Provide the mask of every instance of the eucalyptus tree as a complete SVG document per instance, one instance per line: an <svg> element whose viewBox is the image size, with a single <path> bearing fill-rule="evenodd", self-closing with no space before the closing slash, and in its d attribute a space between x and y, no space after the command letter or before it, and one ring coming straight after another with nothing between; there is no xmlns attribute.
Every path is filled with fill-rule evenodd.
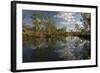
<svg viewBox="0 0 100 73"><path fill-rule="evenodd" d="M43 12L33 12L31 19L32 18L33 29L35 29L35 31L45 31L47 35L48 34L51 34L52 35L57 33L57 30L54 19L51 17L47 15Z"/></svg>
<svg viewBox="0 0 100 73"><path fill-rule="evenodd" d="M76 32L79 32L80 30L80 28L78 24L75 24L75 28Z"/></svg>
<svg viewBox="0 0 100 73"><path fill-rule="evenodd" d="M31 17L32 19L32 23L35 31L39 31L40 30L41 18L43 15L42 13L38 12L34 13L33 13Z"/></svg>
<svg viewBox="0 0 100 73"><path fill-rule="evenodd" d="M89 13L81 13L82 18L79 20L83 22L84 29L89 32L90 31L91 23L91 14Z"/></svg>

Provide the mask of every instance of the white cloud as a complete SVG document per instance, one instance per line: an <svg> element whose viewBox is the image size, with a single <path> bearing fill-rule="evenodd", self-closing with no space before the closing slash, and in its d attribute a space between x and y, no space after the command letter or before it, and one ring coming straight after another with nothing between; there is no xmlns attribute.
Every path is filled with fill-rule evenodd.
<svg viewBox="0 0 100 73"><path fill-rule="evenodd" d="M75 22L80 25L82 25L82 22L80 21Z"/></svg>
<svg viewBox="0 0 100 73"><path fill-rule="evenodd" d="M68 22L74 22L75 20L74 14L76 13L74 13L62 12L61 12L56 15L53 16L56 18L60 18Z"/></svg>
<svg viewBox="0 0 100 73"><path fill-rule="evenodd" d="M74 17L75 13L67 12L59 12L58 14L54 15L54 18L59 18L63 20L64 21L59 21L59 25L62 26L73 27L76 21L75 16Z"/></svg>
<svg viewBox="0 0 100 73"><path fill-rule="evenodd" d="M76 13L68 12L61 12L57 13L55 16L54 14L54 18L58 18L63 20L59 21L58 26L60 28L64 26L68 27L67 30L74 30L75 26L75 24L79 24L81 28L82 26L83 28L82 23L82 22L78 20L78 17Z"/></svg>

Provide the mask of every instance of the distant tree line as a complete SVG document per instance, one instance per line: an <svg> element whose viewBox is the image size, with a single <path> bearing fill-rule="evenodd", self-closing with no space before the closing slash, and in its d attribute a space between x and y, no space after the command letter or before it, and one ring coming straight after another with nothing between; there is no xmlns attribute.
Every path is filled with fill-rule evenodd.
<svg viewBox="0 0 100 73"><path fill-rule="evenodd" d="M83 36L88 35L89 37L90 33L91 29L90 31L91 21L91 15L88 13L81 13L81 17L83 17L79 20L82 22L83 27L80 27L79 24L75 24L75 28L73 28L77 31L76 32L71 30L72 31L67 31L67 26L65 27L63 27L59 29L57 29L56 24L54 18L50 17L46 15L42 12L35 12L37 13L34 12L31 16L32 22L32 26L30 27L29 25L25 25L24 21L23 24L23 32L24 36L28 36L41 37L53 37L60 36L75 35L83 35L81 36L85 35Z"/></svg>

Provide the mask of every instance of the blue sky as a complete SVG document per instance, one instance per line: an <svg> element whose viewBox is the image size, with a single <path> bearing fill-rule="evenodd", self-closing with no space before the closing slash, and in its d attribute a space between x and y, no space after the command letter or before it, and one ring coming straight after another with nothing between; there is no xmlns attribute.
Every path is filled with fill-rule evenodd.
<svg viewBox="0 0 100 73"><path fill-rule="evenodd" d="M81 17L82 19L81 14L82 13L74 12L64 12L56 11L58 12L54 11L42 11L28 10L23 10L22 12L24 19L23 17L23 22L27 25L32 25L32 18L31 20L32 13L41 12L42 12L47 16L54 19L54 20L56 24L55 24L57 28L67 27L67 30L74 30L75 26L75 24L79 24L80 27L82 27L82 22L80 20Z"/></svg>

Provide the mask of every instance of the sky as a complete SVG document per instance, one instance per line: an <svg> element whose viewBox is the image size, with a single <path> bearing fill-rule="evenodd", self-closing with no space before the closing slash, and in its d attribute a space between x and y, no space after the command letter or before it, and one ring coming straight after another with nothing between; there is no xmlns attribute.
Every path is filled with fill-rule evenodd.
<svg viewBox="0 0 100 73"><path fill-rule="evenodd" d="M67 27L66 31L67 30L75 30L74 27L75 29L75 24L79 24L80 28L81 27L83 26L81 21L79 20L83 17L81 17L81 13L77 12L69 12L55 11L43 11L29 10L23 10L22 13L23 17L24 15L23 22L27 25L32 25L32 17L31 19L32 14L38 12L42 12L47 16L53 18L56 24L55 24L58 29L63 27Z"/></svg>

